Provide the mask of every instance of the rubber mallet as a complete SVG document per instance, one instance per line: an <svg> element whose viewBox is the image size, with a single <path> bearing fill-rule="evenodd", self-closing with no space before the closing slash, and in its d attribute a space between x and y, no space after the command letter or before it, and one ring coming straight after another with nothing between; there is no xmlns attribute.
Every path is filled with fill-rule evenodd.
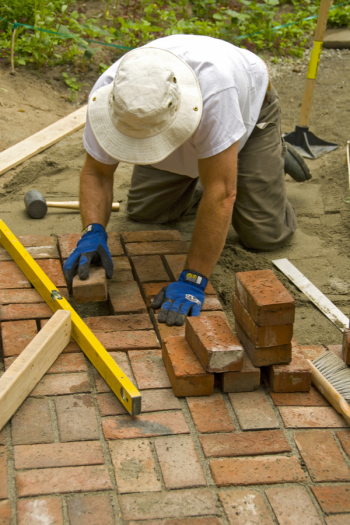
<svg viewBox="0 0 350 525"><path fill-rule="evenodd" d="M25 207L29 215L33 218L38 219L42 218L46 215L47 211L47 207L63 208L67 209L78 210L80 209L79 201L66 201L60 202L46 201L42 193L37 190L31 190L24 196ZM112 203L112 211L119 211L119 202L114 202L116 203Z"/></svg>

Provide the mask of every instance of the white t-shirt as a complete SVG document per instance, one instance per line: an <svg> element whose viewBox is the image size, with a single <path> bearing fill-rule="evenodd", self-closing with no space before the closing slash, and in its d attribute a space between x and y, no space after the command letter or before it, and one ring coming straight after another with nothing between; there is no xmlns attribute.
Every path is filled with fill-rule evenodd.
<svg viewBox="0 0 350 525"><path fill-rule="evenodd" d="M224 41L205 36L187 35L173 35L153 41L145 46L161 48L172 52L186 62L195 72L201 88L203 100L203 114L199 125L193 136L162 161L154 165L156 168L191 177L198 177L198 159L208 158L221 152L237 141L241 150L255 127L266 92L268 84L268 74L266 66L262 60L254 54ZM104 164L115 164L118 160L111 157L100 147L87 120L83 140L85 149L92 157ZM101 75L91 91L90 96L99 88L113 82L120 59Z"/></svg>

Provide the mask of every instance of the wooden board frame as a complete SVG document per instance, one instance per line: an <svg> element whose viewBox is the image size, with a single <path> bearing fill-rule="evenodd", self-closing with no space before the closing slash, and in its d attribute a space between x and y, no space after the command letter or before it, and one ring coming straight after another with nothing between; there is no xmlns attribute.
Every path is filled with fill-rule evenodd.
<svg viewBox="0 0 350 525"><path fill-rule="evenodd" d="M2 429L48 370L53 364L57 358L70 341L71 333L71 316L70 312L62 310L58 310L45 325L28 345L21 353L0 379L0 430Z"/></svg>
<svg viewBox="0 0 350 525"><path fill-rule="evenodd" d="M29 254L7 226L4 222L0 220L0 241L2 245L8 252L25 275L53 311L64 310L71 312L72 328L72 335L74 339L110 387L122 404L131 415L138 415L141 411L141 395L137 389L118 366L96 337L66 300L60 296L59 291L36 262Z"/></svg>

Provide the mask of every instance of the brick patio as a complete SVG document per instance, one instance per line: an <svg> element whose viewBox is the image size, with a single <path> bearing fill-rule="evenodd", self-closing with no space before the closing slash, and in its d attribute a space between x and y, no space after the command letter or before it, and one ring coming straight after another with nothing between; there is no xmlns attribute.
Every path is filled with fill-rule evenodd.
<svg viewBox="0 0 350 525"><path fill-rule="evenodd" d="M110 235L114 257L121 270L120 282L116 275L109 287L109 301L100 308L111 313L88 318L86 322L108 350L113 358L139 389L142 395L142 415L135 417L130 416L75 343L71 342L0 434L0 525L113 525L320 525L350 525L350 430L345 421L312 386L310 392L274 393L265 385L252 392L224 394L217 382L212 396L175 398L163 361L160 343L161 336L153 315L149 317L147 306L157 287L144 285L177 279L186 247L177 232L166 231L153 237L150 232L127 233L120 241L117 234ZM0 254L0 315L2 342L2 360L6 369L26 346L50 315L44 304L12 261ZM61 235L59 239L59 254L50 237L25 236L21 239L36 256L35 246L52 246L40 263L51 279L67 294L60 265L76 242L76 236ZM217 300L211 288L207 297ZM307 347L309 354L320 349ZM182 335L181 330L175 329L176 335Z"/></svg>

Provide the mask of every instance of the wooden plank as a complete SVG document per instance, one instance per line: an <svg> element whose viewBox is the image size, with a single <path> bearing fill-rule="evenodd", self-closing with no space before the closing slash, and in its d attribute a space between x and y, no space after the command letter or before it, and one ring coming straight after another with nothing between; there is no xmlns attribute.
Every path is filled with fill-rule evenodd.
<svg viewBox="0 0 350 525"><path fill-rule="evenodd" d="M70 312L61 310L56 312L53 316L17 358L0 379L0 431L15 413L43 376L53 364L59 355L69 342L71 335L71 316Z"/></svg>
<svg viewBox="0 0 350 525"><path fill-rule="evenodd" d="M71 312L72 324L72 336L103 378L107 383L123 405L131 415L138 415L141 411L141 395L137 389L118 366L106 350L72 307L60 294L56 287L30 255L2 220L0 220L0 241L2 245L9 253L18 266L40 294L48 305L54 312L58 310L65 310Z"/></svg>
<svg viewBox="0 0 350 525"><path fill-rule="evenodd" d="M349 326L349 319L315 286L287 259L272 260L272 263L294 283L321 311L325 315L342 331Z"/></svg>
<svg viewBox="0 0 350 525"><path fill-rule="evenodd" d="M85 105L77 110L24 140L0 153L0 175L15 167L35 155L41 152L58 141L83 127L86 121L86 116L87 106Z"/></svg>

